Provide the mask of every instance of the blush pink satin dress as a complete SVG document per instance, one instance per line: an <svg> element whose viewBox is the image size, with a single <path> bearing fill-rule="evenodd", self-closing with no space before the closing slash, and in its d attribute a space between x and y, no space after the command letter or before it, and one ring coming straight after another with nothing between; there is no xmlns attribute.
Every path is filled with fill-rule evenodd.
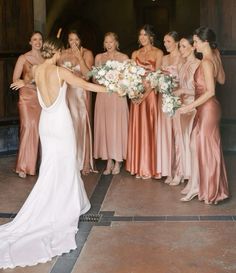
<svg viewBox="0 0 236 273"><path fill-rule="evenodd" d="M129 128L128 139L128 150L126 164L126 170L130 172L133 175L137 175L141 177L153 177L160 178L159 174L157 171L157 138L158 140L157 131L158 105L158 96L152 90L147 97L139 104L131 103L130 110ZM155 62L150 60L148 61L155 69ZM137 57L136 62L143 64Z"/></svg>
<svg viewBox="0 0 236 273"><path fill-rule="evenodd" d="M191 159L190 138L192 131L193 127L193 123L196 112L196 110L186 114L180 114L177 112L173 118L173 128L175 144L175 162L174 166L175 170L175 175L183 177L188 180L191 176ZM194 74L200 62L196 60L191 60L187 61L181 65L178 71L179 79L179 88L187 89L190 94L185 94L181 95L181 101L183 105L187 105L193 102L195 97Z"/></svg>
<svg viewBox="0 0 236 273"><path fill-rule="evenodd" d="M220 106L215 96L214 96L197 108L197 112L195 120L196 124L195 130L196 130L196 156L198 161L199 179L199 192L198 197L200 201L204 201L207 203L215 203L229 197L228 185L224 160L222 151L219 127L221 112ZM195 88L196 98L203 94L206 89L206 85L202 68L200 65L195 74Z"/></svg>
<svg viewBox="0 0 236 273"><path fill-rule="evenodd" d="M87 155L89 162L90 170L93 170L92 142L92 135L89 116L87 106L86 108L87 93L84 89L68 85L66 98L71 115L74 127L76 137L77 155L77 160L79 169L82 170L85 163L86 155L86 146L90 146L88 151L89 155ZM80 68L78 64L75 68L75 75L79 74Z"/></svg>
<svg viewBox="0 0 236 273"><path fill-rule="evenodd" d="M159 97L160 98L158 104L158 119L157 126L158 130L157 143L157 169L161 176L165 176L172 177L173 175L174 162L175 152L174 140L173 125L173 118L168 116L167 114L162 111L162 94L160 94ZM173 75L178 78L177 67L177 65L170 65L164 67L164 70L168 71Z"/></svg>
<svg viewBox="0 0 236 273"><path fill-rule="evenodd" d="M20 125L19 138L19 147L16 164L15 171L18 173L23 172L30 175L36 175L36 167L38 155L39 145L39 136L38 127L41 110L41 108L39 104L35 85L30 83L32 79L31 71L32 65L26 58L23 68L22 79L29 84L19 90L19 99L18 104Z"/></svg>

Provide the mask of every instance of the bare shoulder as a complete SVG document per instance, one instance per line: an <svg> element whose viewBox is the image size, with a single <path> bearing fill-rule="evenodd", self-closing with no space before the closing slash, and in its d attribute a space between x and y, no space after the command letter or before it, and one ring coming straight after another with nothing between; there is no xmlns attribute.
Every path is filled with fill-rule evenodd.
<svg viewBox="0 0 236 273"><path fill-rule="evenodd" d="M96 55L95 58L95 65L100 65L102 62L103 57L104 53L100 53Z"/></svg>
<svg viewBox="0 0 236 273"><path fill-rule="evenodd" d="M139 50L135 50L135 52L134 50L131 56L132 59L135 59L137 57Z"/></svg>
<svg viewBox="0 0 236 273"><path fill-rule="evenodd" d="M88 57L92 56L93 56L93 55L92 51L86 48L83 48L83 52L84 56L90 56Z"/></svg>
<svg viewBox="0 0 236 273"><path fill-rule="evenodd" d="M207 69L212 70L214 68L214 64L213 64L212 60L205 58L207 59L203 59L201 63L202 67L204 70L209 70Z"/></svg>
<svg viewBox="0 0 236 273"><path fill-rule="evenodd" d="M153 47L152 52L153 50L153 54L157 57L155 58L162 58L163 56L163 51L160 49L156 47Z"/></svg>

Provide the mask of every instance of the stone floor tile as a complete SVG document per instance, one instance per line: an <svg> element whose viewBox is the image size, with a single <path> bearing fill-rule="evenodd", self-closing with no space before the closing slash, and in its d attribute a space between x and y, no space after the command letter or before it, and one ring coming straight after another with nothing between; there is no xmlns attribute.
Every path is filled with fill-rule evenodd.
<svg viewBox="0 0 236 273"><path fill-rule="evenodd" d="M88 239L72 272L75 273L236 273L236 247L235 249L236 239L235 235L236 229L236 223L232 222L228 223L208 223L204 222L172 223L168 222L150 223L117 223L112 223L112 227L94 227L91 232Z"/></svg>

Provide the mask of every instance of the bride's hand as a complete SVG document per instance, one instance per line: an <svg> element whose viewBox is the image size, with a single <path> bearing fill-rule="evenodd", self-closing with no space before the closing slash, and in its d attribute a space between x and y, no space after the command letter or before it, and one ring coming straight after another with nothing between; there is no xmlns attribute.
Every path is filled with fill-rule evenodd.
<svg viewBox="0 0 236 273"><path fill-rule="evenodd" d="M20 80L17 80L10 85L10 88L13 90L17 90L25 86L25 82L23 80L19 79Z"/></svg>

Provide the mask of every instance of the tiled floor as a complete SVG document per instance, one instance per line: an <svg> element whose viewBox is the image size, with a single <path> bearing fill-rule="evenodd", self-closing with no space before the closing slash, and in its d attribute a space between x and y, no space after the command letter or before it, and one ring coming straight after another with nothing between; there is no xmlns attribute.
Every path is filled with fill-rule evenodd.
<svg viewBox="0 0 236 273"><path fill-rule="evenodd" d="M76 238L78 249L70 253L57 258L50 262L32 267L20 268L5 270L0 270L0 273L10 272L15 273L94 273L236 273L236 186L234 182L236 178L236 155L226 155L226 162L231 194L230 199L216 206L206 205L196 199L186 203L179 202L181 196L180 191L183 186L171 187L157 180L142 180L136 179L124 170L118 176L101 176L101 174L94 174L84 177L84 183L93 207L86 217L82 217L79 227L79 231ZM7 213L17 213L35 183L36 177L29 177L24 180L17 177L12 171L14 165L15 157L0 157L0 224L6 223L9 219ZM101 163L97 165L100 170L105 166Z"/></svg>

